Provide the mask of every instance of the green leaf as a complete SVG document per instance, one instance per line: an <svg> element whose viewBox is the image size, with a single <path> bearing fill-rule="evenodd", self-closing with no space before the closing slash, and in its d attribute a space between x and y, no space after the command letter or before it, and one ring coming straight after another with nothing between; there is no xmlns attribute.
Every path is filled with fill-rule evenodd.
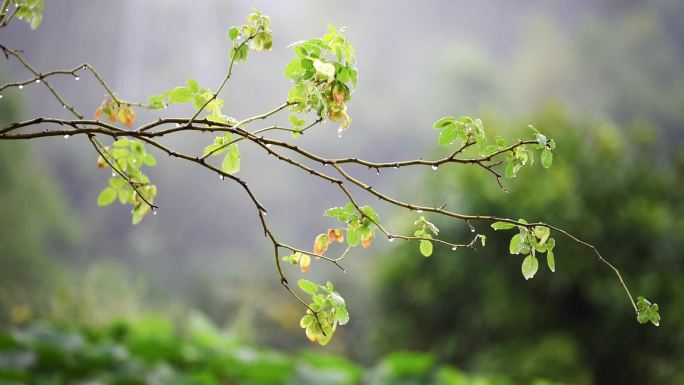
<svg viewBox="0 0 684 385"><path fill-rule="evenodd" d="M433 251L433 245L431 241L427 240L421 240L420 243L419 247L420 251L423 256L427 257L431 256L431 255Z"/></svg>
<svg viewBox="0 0 684 385"><path fill-rule="evenodd" d="M544 168L548 168L552 166L553 160L553 155L552 151L547 148L545 148L542 152L541 157L541 161L542 165Z"/></svg>
<svg viewBox="0 0 684 385"><path fill-rule="evenodd" d="M535 226L534 230L534 234L539 240L538 245L542 246L546 243L550 235L550 228L545 226Z"/></svg>
<svg viewBox="0 0 684 385"><path fill-rule="evenodd" d="M361 233L358 227L353 227L350 225L347 231L347 241L349 245L353 247L358 245L360 243L361 239Z"/></svg>
<svg viewBox="0 0 684 385"><path fill-rule="evenodd" d="M239 31L237 27L234 26L229 29L228 36L230 40L234 40L238 37L239 33Z"/></svg>
<svg viewBox="0 0 684 385"><path fill-rule="evenodd" d="M237 144L233 142L228 148L228 152L224 158L221 166L221 170L226 173L231 174L237 173L240 169L240 153Z"/></svg>
<svg viewBox="0 0 684 385"><path fill-rule="evenodd" d="M511 223L505 222L496 222L492 224L491 223L491 227L496 230L502 230L514 228L516 225Z"/></svg>
<svg viewBox="0 0 684 385"><path fill-rule="evenodd" d="M523 261L521 269L522 273L526 280L531 279L536 273L538 269L538 261L535 256L529 254Z"/></svg>
<svg viewBox="0 0 684 385"><path fill-rule="evenodd" d="M659 326L660 320L659 308L657 304L650 304L652 303L644 298L644 297L640 296L637 299L637 321L642 324L649 322L649 321L656 326Z"/></svg>
<svg viewBox="0 0 684 385"><path fill-rule="evenodd" d="M318 285L313 282L310 281L305 279L299 279L297 283L298 283L299 288L303 291L308 294L313 295L317 292L318 288Z"/></svg>
<svg viewBox="0 0 684 385"><path fill-rule="evenodd" d="M149 153L145 153L145 154L143 157L143 163L148 166L152 167L156 166L156 160L153 155L152 155Z"/></svg>
<svg viewBox="0 0 684 385"><path fill-rule="evenodd" d="M171 102L176 103L187 103L192 100L195 93L188 87L177 87L171 92L170 97Z"/></svg>
<svg viewBox="0 0 684 385"><path fill-rule="evenodd" d="M336 73L334 65L329 63L325 63L319 60L314 60L313 65L316 71L316 73L327 79L333 79Z"/></svg>
<svg viewBox="0 0 684 385"><path fill-rule="evenodd" d="M555 257L552 249L548 250L546 254L547 258L547 263L549 268L551 272L555 272L556 267L555 266Z"/></svg>
<svg viewBox="0 0 684 385"><path fill-rule="evenodd" d="M509 250L511 254L519 254L522 248L523 244L522 239L522 235L520 234L515 234L511 239L509 246Z"/></svg>
<svg viewBox="0 0 684 385"><path fill-rule="evenodd" d="M436 129L440 129L447 126L455 126L456 121L454 116L448 116L440 119L436 122L434 123L433 128Z"/></svg>
<svg viewBox="0 0 684 385"><path fill-rule="evenodd" d="M106 188L102 190L98 197L98 198L97 202L98 206L105 206L109 205L114 202L114 201L117 197L117 190L111 187L106 187Z"/></svg>
<svg viewBox="0 0 684 385"><path fill-rule="evenodd" d="M451 144L457 138L458 134L458 128L454 125L449 125L439 134L438 142L439 146L447 146Z"/></svg>

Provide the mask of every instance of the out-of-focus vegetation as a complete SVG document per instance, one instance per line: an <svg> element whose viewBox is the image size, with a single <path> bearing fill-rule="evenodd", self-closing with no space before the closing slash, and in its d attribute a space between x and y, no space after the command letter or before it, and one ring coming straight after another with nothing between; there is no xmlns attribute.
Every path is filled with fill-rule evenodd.
<svg viewBox="0 0 684 385"><path fill-rule="evenodd" d="M235 336L221 331L200 313L192 313L184 323L177 327L166 318L154 315L148 315L131 322L117 322L101 328L86 328L42 322L0 333L0 383L4 385L102 384L151 385L208 385L231 384L260 385L346 385L358 384L384 385L509 385L511 381L496 377L467 376L455 368L439 364L433 355L407 352L397 352L387 356L372 368L364 369L343 358L321 353L303 351L295 354L286 354L242 344ZM548 381L536 380L529 383L536 385L554 385Z"/></svg>
<svg viewBox="0 0 684 385"><path fill-rule="evenodd" d="M595 256L567 239L556 237L562 251L556 254L557 272L551 273L543 266L533 282L521 280L519 261L507 254L508 236L491 230L486 247L474 252L437 249L430 259L421 258L412 246L396 249L382 272L380 337L376 340L387 350L403 347L431 351L474 372L505 373L520 381L539 375L576 384L642 383L647 384L680 383L684 380L684 312L681 251L684 247L684 179L684 159L681 152L663 158L655 149L659 139L654 129L641 125L619 128L604 122L569 118L558 108L531 119L559 142L552 172L543 172L539 165L507 183L511 193L503 193L490 177L473 168L444 171L443 176L430 182L434 202L445 201L463 211L489 213L517 218L522 215L552 223L594 242L606 257L617 264L634 290L657 298L668 313L659 328L640 329L630 317L632 309L619 301L623 294L611 271L596 263ZM436 219L443 232L465 240L473 235L464 225Z"/></svg>

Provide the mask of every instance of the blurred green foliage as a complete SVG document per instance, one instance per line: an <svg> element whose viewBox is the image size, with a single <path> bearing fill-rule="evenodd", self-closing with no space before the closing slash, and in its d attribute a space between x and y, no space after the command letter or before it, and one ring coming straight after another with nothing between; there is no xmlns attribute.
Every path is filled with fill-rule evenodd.
<svg viewBox="0 0 684 385"><path fill-rule="evenodd" d="M645 384L684 383L684 332L681 328L684 312L681 250L684 246L684 179L684 160L680 152L667 156L656 147L657 137L647 126L633 126L622 131L609 123L568 118L561 109L552 108L530 121L557 139L558 146L553 169L545 172L538 163L507 184L512 192L505 194L488 174L476 169L443 170L440 179L429 180L430 201L447 203L461 211L547 221L595 244L608 259L618 265L633 291L656 298L668 310L659 328L640 328L616 278L589 250L561 237L557 237L556 273L541 269L534 282L521 279L519 261L509 256L507 235L479 227L488 237L487 247L474 252L435 248L435 258L421 258L413 247L402 247L392 252L392 259L381 271L379 337L376 341L386 351L399 348L425 350L474 372L500 373L524 384L536 375L577 384ZM443 232L465 240L473 234L462 224L434 219Z"/></svg>
<svg viewBox="0 0 684 385"><path fill-rule="evenodd" d="M205 317L199 313L192 313L183 324L177 327L164 317L148 315L131 322L117 322L105 327L95 328L80 328L45 322L39 322L0 334L0 383L42 385L62 384L193 385L242 384L259 385L350 385L354 384L395 385L506 385L511 383L503 378L469 377L453 367L438 365L432 355L406 352L390 354L372 369L364 369L342 358L306 351L289 355L242 344L233 336L218 329ZM537 380L530 384L541 385L553 385L549 382Z"/></svg>

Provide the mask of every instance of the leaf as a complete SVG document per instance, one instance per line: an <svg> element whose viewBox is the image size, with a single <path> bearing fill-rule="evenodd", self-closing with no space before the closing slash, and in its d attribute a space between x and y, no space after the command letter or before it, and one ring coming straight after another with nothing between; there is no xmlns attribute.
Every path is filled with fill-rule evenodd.
<svg viewBox="0 0 684 385"><path fill-rule="evenodd" d="M349 245L353 247L358 245L361 240L361 233L358 228L359 227L355 227L349 226L348 230L347 231L347 242Z"/></svg>
<svg viewBox="0 0 684 385"><path fill-rule="evenodd" d="M541 158L542 167L547 168L551 167L553 160L553 155L552 151L547 148L546 148L542 151Z"/></svg>
<svg viewBox="0 0 684 385"><path fill-rule="evenodd" d="M308 294L313 295L318 291L318 285L313 282L310 281L305 279L299 279L297 283L298 283L299 288L304 292Z"/></svg>
<svg viewBox="0 0 684 385"><path fill-rule="evenodd" d="M458 128L454 125L449 125L441 132L439 136L438 141L439 146L447 146L451 144L457 138L458 134Z"/></svg>
<svg viewBox="0 0 684 385"><path fill-rule="evenodd" d="M226 173L231 174L237 173L240 169L240 153L236 143L233 143L228 148L229 152L225 156L221 166L221 170Z"/></svg>
<svg viewBox="0 0 684 385"><path fill-rule="evenodd" d="M327 234L328 237L331 243L335 241L336 241L340 243L344 242L344 235L341 229L328 229Z"/></svg>
<svg viewBox="0 0 684 385"><path fill-rule="evenodd" d="M98 198L97 202L98 206L105 206L109 205L114 202L114 201L117 197L117 190L111 187L106 187L106 188L102 190L98 197Z"/></svg>
<svg viewBox="0 0 684 385"><path fill-rule="evenodd" d="M145 153L145 154L143 157L143 163L148 166L152 167L156 166L156 160L153 155L152 155L149 153Z"/></svg>
<svg viewBox="0 0 684 385"><path fill-rule="evenodd" d="M329 63L325 63L319 60L314 60L313 63L314 68L316 71L316 73L327 79L333 79L336 73L334 65Z"/></svg>
<svg viewBox="0 0 684 385"><path fill-rule="evenodd" d="M538 261L534 255L528 255L523 261L521 269L522 273L526 280L533 278L536 273L538 269Z"/></svg>
<svg viewBox="0 0 684 385"><path fill-rule="evenodd" d="M509 245L509 249L510 253L514 255L519 254L522 248L522 236L521 234L517 234L512 237Z"/></svg>
<svg viewBox="0 0 684 385"><path fill-rule="evenodd" d="M534 234L539 240L538 245L542 246L546 243L550 235L550 228L545 226L535 226L534 230Z"/></svg>
<svg viewBox="0 0 684 385"><path fill-rule="evenodd" d="M315 239L313 248L313 252L315 255L322 256L327 250L328 246L330 242L330 238L325 234L319 234Z"/></svg>
<svg viewBox="0 0 684 385"><path fill-rule="evenodd" d="M491 227L496 230L502 230L514 228L516 225L512 223L504 222L500 222L500 221L492 224Z"/></svg>
<svg viewBox="0 0 684 385"><path fill-rule="evenodd" d="M228 36L230 40L234 40L238 37L239 33L239 31L237 27L234 26L229 29Z"/></svg>
<svg viewBox="0 0 684 385"><path fill-rule="evenodd" d="M546 254L547 258L547 264L551 272L555 272L556 267L555 266L555 257L553 251L554 250L548 250Z"/></svg>
<svg viewBox="0 0 684 385"><path fill-rule="evenodd" d="M170 97L170 101L174 103L186 103L190 102L193 98L195 93L191 89L187 87L176 87L171 92Z"/></svg>
<svg viewBox="0 0 684 385"><path fill-rule="evenodd" d="M419 247L420 251L423 256L427 257L431 256L431 255L433 251L433 245L431 241L427 240L421 240L420 243Z"/></svg>
<svg viewBox="0 0 684 385"><path fill-rule="evenodd" d="M299 258L299 263L301 271L304 273L308 271L311 263L311 257L307 254L300 253Z"/></svg>
<svg viewBox="0 0 684 385"><path fill-rule="evenodd" d="M455 126L456 121L454 116L448 116L440 119L434 123L433 128L435 129L439 129L448 126Z"/></svg>

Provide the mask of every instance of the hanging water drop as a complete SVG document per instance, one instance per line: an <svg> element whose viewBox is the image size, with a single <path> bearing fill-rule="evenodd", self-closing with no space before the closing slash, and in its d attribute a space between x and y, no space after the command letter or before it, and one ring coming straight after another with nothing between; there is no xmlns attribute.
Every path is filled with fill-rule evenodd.
<svg viewBox="0 0 684 385"><path fill-rule="evenodd" d="M40 83L41 81L41 79L37 79L36 78L35 83Z"/></svg>
<svg viewBox="0 0 684 385"><path fill-rule="evenodd" d="M225 176L223 174L219 174L219 178L220 180L224 180Z"/></svg>
<svg viewBox="0 0 684 385"><path fill-rule="evenodd" d="M470 231L474 233L476 230L474 227L471 227Z"/></svg>
<svg viewBox="0 0 684 385"><path fill-rule="evenodd" d="M457 246L453 246L451 249L452 251L456 251L457 250Z"/></svg>
<svg viewBox="0 0 684 385"><path fill-rule="evenodd" d="M394 241L394 237L392 236L388 236L388 242L392 242Z"/></svg>
<svg viewBox="0 0 684 385"><path fill-rule="evenodd" d="M416 210L417 213L423 213L423 210L421 209Z"/></svg>
<svg viewBox="0 0 684 385"><path fill-rule="evenodd" d="M85 64L82 66L83 70L85 70L89 67Z"/></svg>
<svg viewBox="0 0 684 385"><path fill-rule="evenodd" d="M67 139L71 136L68 134L67 134L63 135L64 140L65 139Z"/></svg>
<svg viewBox="0 0 684 385"><path fill-rule="evenodd" d="M80 80L80 76L75 76L75 80L77 81Z"/></svg>
<svg viewBox="0 0 684 385"><path fill-rule="evenodd" d="M376 175L380 175L380 171L379 168L376 168Z"/></svg>
<svg viewBox="0 0 684 385"><path fill-rule="evenodd" d="M67 106L65 105L63 105L63 109L67 109Z"/></svg>
<svg viewBox="0 0 684 385"><path fill-rule="evenodd" d="M261 209L263 210L260 210L260 212L262 216L266 216L267 215L267 211L265 209Z"/></svg>
<svg viewBox="0 0 684 385"><path fill-rule="evenodd" d="M23 89L25 87L23 85L19 85L18 87L19 89Z"/></svg>
<svg viewBox="0 0 684 385"><path fill-rule="evenodd" d="M112 177L116 177L118 175L114 172L112 172Z"/></svg>
<svg viewBox="0 0 684 385"><path fill-rule="evenodd" d="M157 215L157 209L152 209L152 213L153 215Z"/></svg>
<svg viewBox="0 0 684 385"><path fill-rule="evenodd" d="M176 123L175 126L177 128L181 127L181 124L180 123Z"/></svg>
<svg viewBox="0 0 684 385"><path fill-rule="evenodd" d="M436 165L432 165L432 167L431 167L433 171L437 171L438 170L438 166Z"/></svg>
<svg viewBox="0 0 684 385"><path fill-rule="evenodd" d="M399 168L399 164L394 164L396 165L392 168L397 169Z"/></svg>
<svg viewBox="0 0 684 385"><path fill-rule="evenodd" d="M1 95L0 93L0 99L4 98L3 97L2 93Z"/></svg>
<svg viewBox="0 0 684 385"><path fill-rule="evenodd" d="M265 146L266 148L270 148L271 146L270 142L269 144L268 142Z"/></svg>

